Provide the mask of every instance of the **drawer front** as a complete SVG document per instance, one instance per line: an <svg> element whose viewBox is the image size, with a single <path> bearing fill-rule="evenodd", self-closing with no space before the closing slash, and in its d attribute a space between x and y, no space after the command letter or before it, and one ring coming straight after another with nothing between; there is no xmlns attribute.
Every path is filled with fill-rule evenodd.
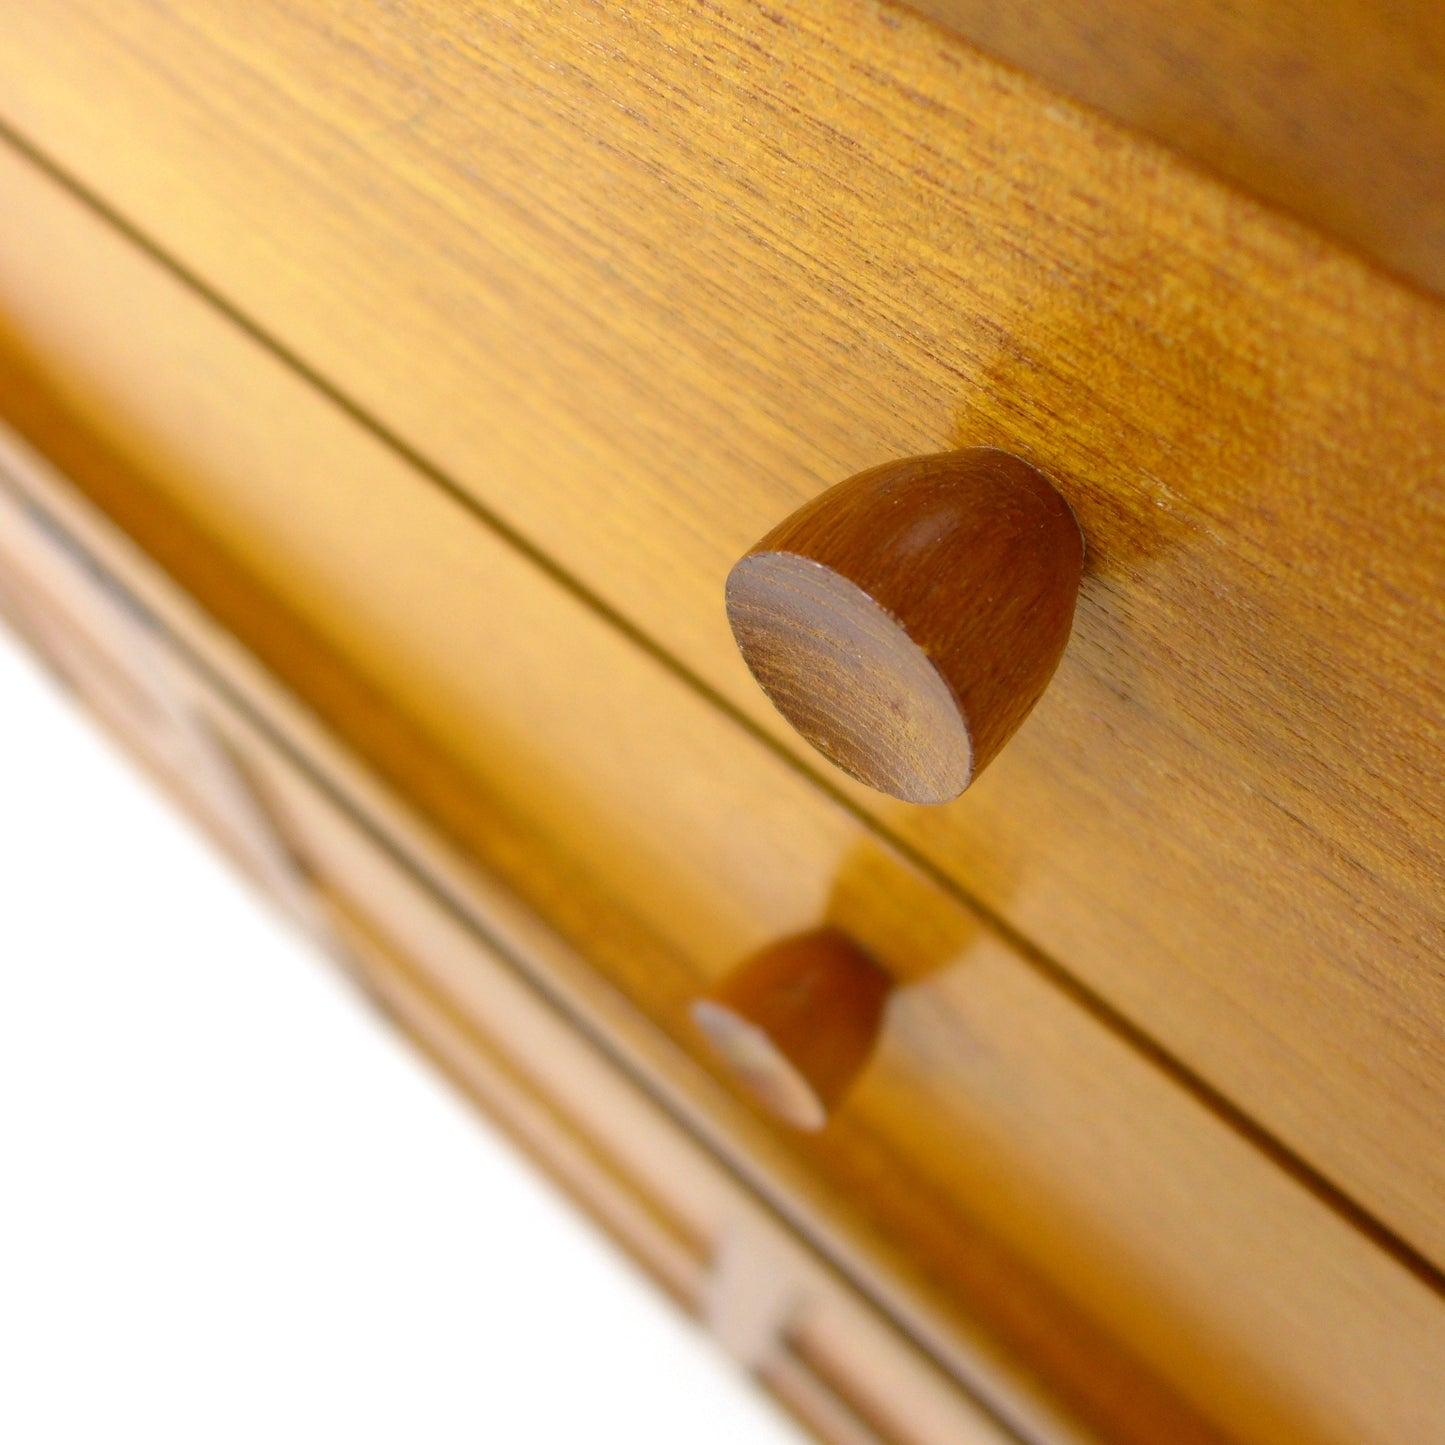
<svg viewBox="0 0 1445 1445"><path fill-rule="evenodd" d="M217 702L214 722L245 761L248 776L324 896L337 943L384 1004L572 1189L717 1336L719 1341L827 1439L871 1445L1007 1445L1019 1437L850 1290L695 1139L532 986L452 908L400 865L382 843L241 716Z"/></svg>
<svg viewBox="0 0 1445 1445"><path fill-rule="evenodd" d="M1438 962L1445 923L1445 800L1442 795L1445 324L1439 307L899 11L815 0L778 12L738 0L713 8L371 6L74 3L13 14L0 67L5 117L473 500L735 709L797 749L740 665L719 604L727 567L769 527L826 485L875 462L965 443L995 443L1039 461L1078 509L1090 555L1072 646L1035 716L968 796L936 811L895 806L827 774L857 808L922 855L1435 1262L1445 1261L1445 1005ZM24 325L61 325L49 251L9 236L11 305Z"/></svg>
<svg viewBox="0 0 1445 1445"><path fill-rule="evenodd" d="M1018 1434L941 1370L769 1211L685 1126L530 981L498 945L400 862L394 850L206 670L43 503L61 500L35 459L0 430L0 592L5 618L273 896L340 959L367 990L478 1103L690 1312L824 1439L843 1445L1010 1445ZM533 920L533 934L555 953L567 947Z"/></svg>
<svg viewBox="0 0 1445 1445"><path fill-rule="evenodd" d="M463 857L487 867L585 951L603 989L666 1036L700 1119L713 1119L739 1167L771 1187L796 1222L874 1287L959 1370L954 1341L981 1327L1009 1342L1109 1439L1203 1439L1389 1441L1445 1434L1445 1397L1435 1368L1445 1346L1445 1307L1435 1291L1296 1178L1279 1170L1194 1093L1161 1071L771 748L747 734L561 584L504 543L318 392L58 189L9 157L0 158L0 190L45 238L54 267L92 280L77 311L34 277L24 339L0 354L3 405L144 541L150 551L396 787L425 803ZM697 993L761 943L827 921L849 930L900 978L878 1053L828 1129L806 1138L723 1109L685 1012Z"/></svg>

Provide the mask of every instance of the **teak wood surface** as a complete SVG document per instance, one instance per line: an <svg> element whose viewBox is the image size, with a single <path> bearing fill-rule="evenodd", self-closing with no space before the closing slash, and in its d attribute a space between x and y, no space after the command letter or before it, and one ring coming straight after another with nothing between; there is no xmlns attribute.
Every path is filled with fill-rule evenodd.
<svg viewBox="0 0 1445 1445"><path fill-rule="evenodd" d="M935 1317L985 1325L1029 1361L1072 1408L1110 1440L1382 1441L1429 1438L1445 1429L1445 1299L1107 1026L783 759L483 525L254 340L15 155L0 151L0 198L17 225L0 248L2 408L396 788L586 952L601 981L685 1049L695 1048L687 1005L754 948L825 921L843 926L902 980L877 1058L828 1129L809 1139L753 1123L729 1127L738 1166L769 1185L781 1209L884 1294L927 1301Z"/></svg>
<svg viewBox="0 0 1445 1445"><path fill-rule="evenodd" d="M495 886L471 888L477 927L440 888L403 863L383 821L362 815L356 763L315 729L295 728L297 704L252 664L238 693L217 676L245 656L67 487L41 475L0 432L0 613L220 846L339 962L442 1068L684 1308L696 1317L829 1445L1014 1445L1016 1430L945 1373L799 1238L637 1078L516 966L518 943ZM522 953L564 956L567 945L507 900L528 931ZM1050 1429L1036 1396L1022 1420L1049 1439L1078 1440L1069 1427ZM221 766L197 768L179 734L201 741ZM257 703L285 712L292 727L257 716ZM151 583L142 600L117 574Z"/></svg>
<svg viewBox="0 0 1445 1445"><path fill-rule="evenodd" d="M1134 127L1176 146L1192 159L1330 232L1438 293L1445 293L1445 10L1436 0L1023 0L908 0L911 5L979 46Z"/></svg>
<svg viewBox="0 0 1445 1445"><path fill-rule="evenodd" d="M717 697L794 748L737 657L719 599L728 568L761 534L833 481L899 456L991 443L1038 461L1078 512L1090 557L1072 643L1042 705L977 786L951 807L918 812L841 789L880 826L939 869L1437 1264L1445 1260L1445 832L1440 743L1445 645L1445 312L1323 240L900 10L843 0L685 7L246 4L59 0L9 8L0 66L0 115L307 365L441 484L464 495Z"/></svg>
<svg viewBox="0 0 1445 1445"><path fill-rule="evenodd" d="M819 1429L828 1440L947 1445L1011 1445L1018 1438L846 1288L809 1247L777 1227L746 1186L563 1014L545 1003L435 895L307 771L307 762L285 756L243 717L213 701L219 723L238 745L279 825L331 902L329 916L369 983L480 1100L524 1138L717 1336L816 1428L828 1423L799 1408L798 1371L785 1369L790 1356L814 1378L811 1396L833 1397L831 1414L853 1419L853 1429ZM770 1321L755 1299L729 1299L737 1284L728 1268L739 1252L757 1253L779 1308ZM750 1326L728 1315L754 1313Z"/></svg>

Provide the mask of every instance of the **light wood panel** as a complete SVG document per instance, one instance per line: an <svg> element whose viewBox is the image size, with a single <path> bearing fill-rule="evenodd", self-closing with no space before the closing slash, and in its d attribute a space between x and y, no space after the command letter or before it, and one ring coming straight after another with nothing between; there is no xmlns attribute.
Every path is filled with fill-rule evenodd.
<svg viewBox="0 0 1445 1445"><path fill-rule="evenodd" d="M767 728L779 727L738 660L719 603L726 570L758 536L825 485L881 461L964 443L996 443L1040 462L1078 510L1091 555L1072 646L1043 705L990 771L960 803L928 813L857 800L1435 1261L1445 1260L1444 806L1440 785L1445 323L1437 306L901 11L842 0L803 0L779 12L738 0L715 7L308 5L58 0L10 9L0 69L1 113L702 679Z"/></svg>
<svg viewBox="0 0 1445 1445"><path fill-rule="evenodd" d="M1428 1440L1445 1427L1445 1399L1435 1405L1435 1352L1445 1348L1445 1306L1422 1293L1379 1301L1379 1315L1284 1348L1319 1378L1277 1377L1284 1313L1319 1311L1339 1323L1338 1300L1355 1295L1351 1264L1362 1243L1337 1226L1331 1252L1314 1224L1304 1254L1292 1257L1284 1242L1302 1221L1301 1191L1033 972L996 939L984 935L937 978L913 988L895 1010L886 1048L854 1107L891 1139L909 1141L908 1155L945 1152L949 1184L1030 1259L1044 1246L1051 1274L1084 1282L1084 1295L1133 1313L1137 1338L1158 1340L1157 1353L1193 1355L1189 1323L1171 1315L1167 1300L1224 1292L1233 1297L1216 1376L1199 1382L1206 1398L1275 1397L1247 1426L1230 1410L1229 1427L1238 1438L1367 1440L1379 1432L1377 1392L1407 1402L1391 1427ZM322 801L267 758L262 773L308 860L400 931L415 958L462 996L477 994L458 944L438 947L416 905L396 899L402 884L357 857L359 842L339 837ZM1264 1289L1290 1304L1269 1322L1258 1318L1259 1300L1237 1294L1266 1257ZM1358 1353L1372 1334L1402 1329L1420 1344L1361 1361ZM1178 1225L1195 1208L1211 1217L1217 1251L1201 1259L1197 1229ZM908 1079L911 1089L898 1090L894 1070Z"/></svg>
<svg viewBox="0 0 1445 1445"><path fill-rule="evenodd" d="M910 0L911 5L972 42L1123 121L1179 148L1188 156L1352 244L1438 293L1445 290L1445 25L1445 9L1430 0L1102 0Z"/></svg>
<svg viewBox="0 0 1445 1445"><path fill-rule="evenodd" d="M774 1382L793 1350L807 1348L815 1392L852 1431L824 1432L824 1438L892 1445L1001 1445L1017 1438L946 1377L785 1229L729 1170L481 936L414 877L329 794L268 740L264 731L199 667L64 523L29 504L59 501L0 430L0 586L9 619L24 616L23 635L78 688L83 699L275 901L311 932L525 1150L604 1225L686 1309L710 1323L722 1313L758 1316L757 1278L786 1310L762 1323L758 1353L741 1361ZM867 1430L847 1402L862 1398L881 1430ZM170 737L158 735L155 713L173 720ZM40 490L11 489L22 478Z"/></svg>
<svg viewBox="0 0 1445 1445"><path fill-rule="evenodd" d="M809 1347L845 1394L834 1405L846 1419L848 1396L878 1397L874 1418L887 1423L863 1439L900 1445L1007 1445L1018 1438L926 1360L849 1290L658 1104L529 986L321 789L242 718L216 701L216 721L241 750L271 810L328 897L340 942L379 993L494 1113L499 1113L655 1270L748 1366L768 1378L781 1353ZM751 1318L743 1340L730 1339L722 1316L730 1307ZM698 1281L699 1255L706 1259L708 1279Z"/></svg>
<svg viewBox="0 0 1445 1445"><path fill-rule="evenodd" d="M173 572L402 789L428 802L456 840L579 943L608 984L691 1051L685 1008L698 989L761 940L827 919L851 930L904 980L879 1057L830 1129L810 1141L762 1127L739 1157L766 1175L785 1159L799 1181L787 1203L804 1228L831 1234L840 1259L889 1261L887 1289L912 1292L945 1319L982 1321L1049 1378L1057 1394L1110 1439L1364 1441L1426 1438L1445 1429L1445 1397L1436 1367L1445 1345L1445 1305L1437 1294L1135 1052L808 781L408 469L397 457L55 188L7 157L0 161L0 194L46 236L47 266L18 288L11 249L4 294L28 303L0 354L3 406L136 529ZM91 282L83 294L45 279L81 274Z"/></svg>
<svg viewBox="0 0 1445 1445"><path fill-rule="evenodd" d="M565 979L583 1013L612 1020L622 1048L667 1079L675 1056L655 1047L658 1024L695 1050L686 1007L709 980L788 920L825 912L904 968L953 948L964 912L933 920L918 914L919 880L768 752L764 779L741 790L729 773L733 732L715 710L674 680L667 690L684 713L639 736L636 681L671 676L443 498L417 485L404 464L72 202L52 189L53 260L85 264L99 287L66 361L34 332L0 342L0 408L313 708L366 756L396 791L428 811L470 866L496 876L586 952L595 973ZM979 1352L1028 1361L1011 1407L1029 1422L1077 1414L1111 1440L1215 1440L1169 1388L1103 1337L1100 1327L949 1201L924 1188L895 1191L899 1167L889 1144L855 1128L806 1150L757 1127L730 1141L735 1162L766 1181L794 1218L886 1296L904 1300L940 1355L966 1372ZM742 829L714 819L689 844L714 854L702 871L688 866L655 810L661 798L707 819L720 807L760 828L767 845L738 852ZM546 719L567 716L591 741L568 763ZM445 675L473 696L457 713L445 696L422 697ZM333 506L368 523L338 552ZM367 577L363 556L405 561L408 576ZM439 632L421 651L411 625L425 615ZM194 363L180 370L136 361L185 354ZM844 877L829 877L825 860L848 853ZM198 507L197 466L215 481ZM590 773L601 791L588 798L575 784ZM25 170L0 157L0 172L16 181ZM430 548L449 535L452 561ZM780 782L768 818L757 807ZM305 559L330 557L324 578Z"/></svg>

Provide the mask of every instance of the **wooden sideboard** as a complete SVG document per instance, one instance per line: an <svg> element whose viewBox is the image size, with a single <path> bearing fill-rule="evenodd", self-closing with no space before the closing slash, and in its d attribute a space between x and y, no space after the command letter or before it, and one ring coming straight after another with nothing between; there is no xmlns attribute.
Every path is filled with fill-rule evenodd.
<svg viewBox="0 0 1445 1445"><path fill-rule="evenodd" d="M841 1441L1445 1442L1445 303L1383 267L1433 285L1429 198L1369 236L1292 195L1161 123L1135 133L972 47L973 39L1060 78L941 3L942 28L904 9L825 0L702 7L147 4L71 0L10 8L0 64L0 609L238 859L605 1228L824 1438ZM834 770L777 716L737 654L722 599L729 568L800 505L866 467L972 445L1006 449L1042 469L1077 518L1086 549L1071 640L1034 713L962 798L933 808L896 801ZM852 940L890 981L876 1048L822 1129L801 1132L760 1108L698 1032L693 1009L761 950L824 927ZM1290 134L1287 93L1250 140ZM1385 110L1370 143L1387 151L1405 123ZM1403 188L1408 146L1378 184Z"/></svg>

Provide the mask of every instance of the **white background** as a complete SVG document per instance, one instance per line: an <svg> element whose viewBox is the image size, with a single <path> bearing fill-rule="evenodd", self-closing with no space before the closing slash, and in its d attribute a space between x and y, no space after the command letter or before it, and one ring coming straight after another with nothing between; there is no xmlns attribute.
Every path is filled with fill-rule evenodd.
<svg viewBox="0 0 1445 1445"><path fill-rule="evenodd" d="M0 631L0 1439L17 1445L144 1440L148 1445L281 1442L598 1442L796 1445L800 1437L649 1284L439 1082L308 946L270 914Z"/></svg>

